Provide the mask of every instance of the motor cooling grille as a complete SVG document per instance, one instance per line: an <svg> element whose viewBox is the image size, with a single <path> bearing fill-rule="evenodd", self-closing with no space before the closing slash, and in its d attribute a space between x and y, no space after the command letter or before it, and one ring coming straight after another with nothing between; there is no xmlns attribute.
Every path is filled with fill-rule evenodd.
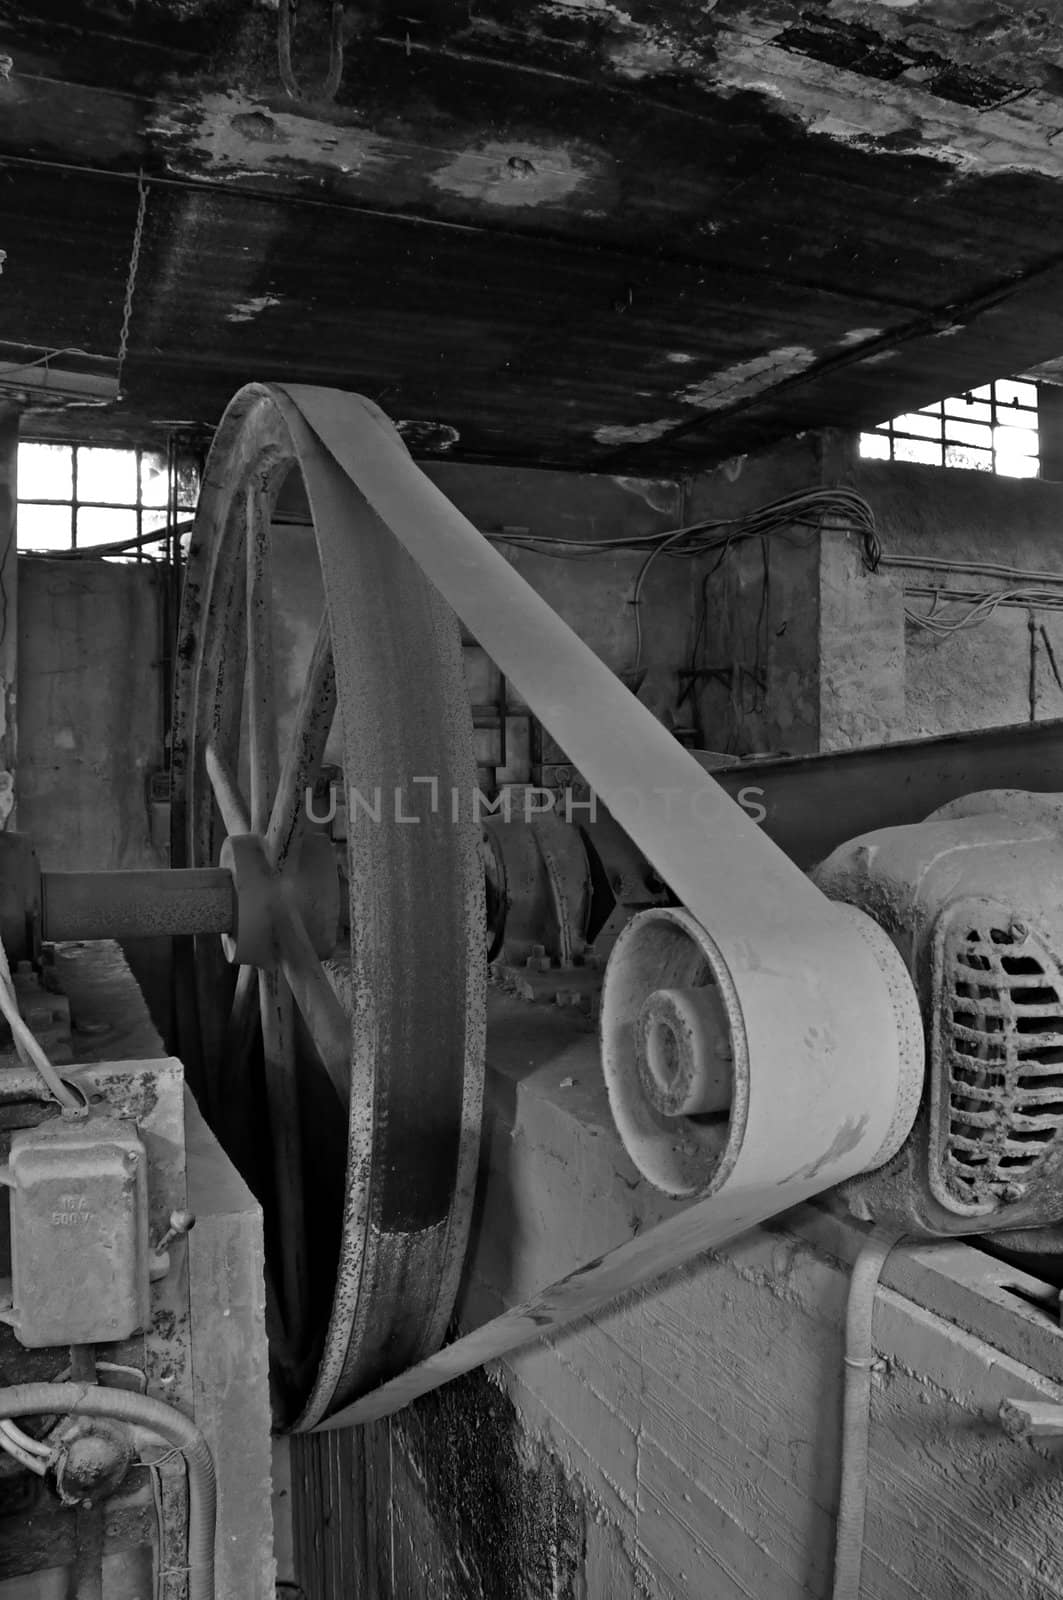
<svg viewBox="0 0 1063 1600"><path fill-rule="evenodd" d="M945 932L939 973L942 980L938 1060L946 1081L940 1085L939 1179L946 1195L963 1205L996 1206L1023 1200L1056 1146L1063 1128L1063 972L1049 951L1020 924L991 916L974 924L969 905Z"/></svg>

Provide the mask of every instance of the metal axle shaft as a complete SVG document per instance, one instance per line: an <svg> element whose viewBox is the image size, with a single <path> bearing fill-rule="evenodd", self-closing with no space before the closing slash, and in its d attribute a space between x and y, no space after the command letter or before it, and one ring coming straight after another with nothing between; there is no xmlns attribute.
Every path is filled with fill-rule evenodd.
<svg viewBox="0 0 1063 1600"><path fill-rule="evenodd" d="M232 875L225 869L162 869L157 870L41 872L41 937L50 942L234 932L236 900Z"/></svg>

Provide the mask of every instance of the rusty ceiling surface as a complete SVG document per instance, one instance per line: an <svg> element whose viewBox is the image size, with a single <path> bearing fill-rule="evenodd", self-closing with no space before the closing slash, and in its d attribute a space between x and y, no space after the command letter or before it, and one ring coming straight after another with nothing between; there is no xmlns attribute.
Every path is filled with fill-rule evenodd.
<svg viewBox="0 0 1063 1600"><path fill-rule="evenodd" d="M334 103L314 97L327 65L327 0L301 0L293 56L306 96L288 97L277 73L278 0L0 0L0 359L76 347L113 373L142 173L146 206L120 418L214 422L232 389L253 376L358 388L413 425L421 452L621 471L683 472L806 427L865 422L1063 353L1063 8L1029 0L581 0L345 4L343 79Z"/></svg>

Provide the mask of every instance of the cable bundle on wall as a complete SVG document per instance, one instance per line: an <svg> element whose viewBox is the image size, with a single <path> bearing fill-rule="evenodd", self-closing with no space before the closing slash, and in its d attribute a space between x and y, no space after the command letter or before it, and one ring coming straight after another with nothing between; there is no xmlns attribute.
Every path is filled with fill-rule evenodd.
<svg viewBox="0 0 1063 1600"><path fill-rule="evenodd" d="M636 579L630 603L634 611L636 640L635 669L641 665L642 647L641 607L644 584L654 562L661 556L691 558L719 552L722 558L734 544L793 532L795 528L821 529L828 518L835 518L837 531L854 533L861 539L865 565L869 571L877 571L882 555L874 514L867 500L853 489L841 488L801 490L732 518L704 518L673 530L648 534L579 541L509 529L488 535L492 543L533 550L565 559L587 559L607 554L646 551L646 556Z"/></svg>
<svg viewBox="0 0 1063 1600"><path fill-rule="evenodd" d="M944 639L986 621L1001 607L1015 607L1026 610L1063 610L1063 573L1021 568L999 563L935 557L884 555L879 559L882 567L916 572L995 577L1005 581L1008 586L990 590L952 589L930 584L905 584L904 596L930 599L930 611L918 612L905 605L905 618L911 624ZM959 616L947 617L940 614L942 604L965 605L967 609Z"/></svg>
<svg viewBox="0 0 1063 1600"><path fill-rule="evenodd" d="M706 554L728 543L780 533L801 525L819 530L827 517L838 517L841 531L854 532L863 540L865 563L870 571L878 569L882 556L874 514L867 500L853 490L842 488L805 490L786 496L735 517L700 519L680 528L653 533L588 540L577 540L516 530L503 530L486 536L494 543L530 548L569 559L643 550L654 556L660 553L686 557Z"/></svg>
<svg viewBox="0 0 1063 1600"><path fill-rule="evenodd" d="M1000 607L1015 607L1025 610L1063 610L1063 592L1020 588L980 593L969 591L945 590L928 586L906 586L905 594L929 598L932 603L929 612L919 613L906 606L904 613L907 622L939 637L948 637L987 621ZM939 614L939 606L944 603L966 604L967 609L961 616L949 618Z"/></svg>

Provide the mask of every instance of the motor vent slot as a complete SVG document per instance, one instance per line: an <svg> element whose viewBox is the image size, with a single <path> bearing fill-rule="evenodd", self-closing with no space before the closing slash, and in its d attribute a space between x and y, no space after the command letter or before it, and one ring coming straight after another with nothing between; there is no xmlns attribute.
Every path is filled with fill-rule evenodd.
<svg viewBox="0 0 1063 1600"><path fill-rule="evenodd" d="M969 903L952 909L937 943L936 992L940 998L937 1034L937 1140L931 1142L931 1179L939 1198L956 1208L994 1209L1023 1200L1058 1147L1063 1125L1063 970L1044 944L997 906L979 916Z"/></svg>

